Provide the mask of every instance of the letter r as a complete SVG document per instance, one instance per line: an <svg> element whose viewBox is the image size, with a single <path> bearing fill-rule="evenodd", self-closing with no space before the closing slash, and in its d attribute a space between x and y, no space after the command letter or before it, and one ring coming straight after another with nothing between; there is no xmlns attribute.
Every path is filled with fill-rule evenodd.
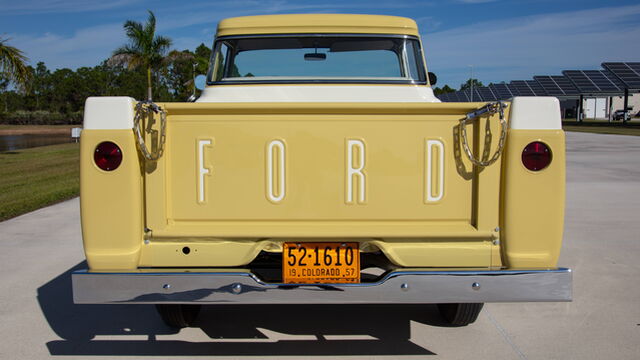
<svg viewBox="0 0 640 360"><path fill-rule="evenodd" d="M358 203L364 203L366 199L366 179L363 171L365 166L365 144L362 140L349 139L347 142L347 167L346 171L347 179L347 197L346 202L350 204L354 203L354 187L357 183ZM357 150L357 154L353 153Z"/></svg>

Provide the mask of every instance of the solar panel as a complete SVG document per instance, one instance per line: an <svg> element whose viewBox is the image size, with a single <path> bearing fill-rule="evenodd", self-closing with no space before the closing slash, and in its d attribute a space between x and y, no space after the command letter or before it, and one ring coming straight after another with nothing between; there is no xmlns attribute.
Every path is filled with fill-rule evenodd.
<svg viewBox="0 0 640 360"><path fill-rule="evenodd" d="M456 92L450 92L452 93L448 93L447 103L448 102L458 102L457 97L455 93Z"/></svg>
<svg viewBox="0 0 640 360"><path fill-rule="evenodd" d="M533 80L527 80L526 82L529 87L533 91L535 96L547 96L547 94L544 89L537 81Z"/></svg>
<svg viewBox="0 0 640 360"><path fill-rule="evenodd" d="M583 94L618 94L624 91L619 85L619 82L612 79L608 72L600 70L567 70L562 72L578 89Z"/></svg>
<svg viewBox="0 0 640 360"><path fill-rule="evenodd" d="M510 86L511 88L516 90L517 94L517 96L535 96L535 95L534 91L530 88L526 81L520 80L515 80L510 82Z"/></svg>
<svg viewBox="0 0 640 360"><path fill-rule="evenodd" d="M457 92L460 96L460 101L468 102L471 101L471 93L468 88Z"/></svg>
<svg viewBox="0 0 640 360"><path fill-rule="evenodd" d="M509 87L505 84L491 84L489 87L491 90L499 100L506 100L511 98L514 96Z"/></svg>
<svg viewBox="0 0 640 360"><path fill-rule="evenodd" d="M472 101L475 102L483 101L482 96L479 94L477 86L475 86L472 91L471 89L466 89L465 92L470 102ZM472 93L473 91L473 95L471 95Z"/></svg>
<svg viewBox="0 0 640 360"><path fill-rule="evenodd" d="M495 95L493 93L490 88L486 87L479 87L477 88L477 92L479 95L481 100L484 101L496 101L497 99Z"/></svg>
<svg viewBox="0 0 640 360"><path fill-rule="evenodd" d="M514 97L516 96L520 96L518 89L513 86L510 84L506 84L507 87Z"/></svg>
<svg viewBox="0 0 640 360"><path fill-rule="evenodd" d="M551 76L534 76L534 80L538 82L548 95L555 96L563 96L564 94L557 84L551 79Z"/></svg>
<svg viewBox="0 0 640 360"><path fill-rule="evenodd" d="M443 93L439 95L438 96L438 97L441 101L446 102L452 102L451 97L451 93Z"/></svg>
<svg viewBox="0 0 640 360"><path fill-rule="evenodd" d="M624 90L625 86L614 74L607 70L596 70L596 71L600 71L603 77L604 77L616 87L621 90ZM593 71L595 70L589 70L591 71L586 71L589 72Z"/></svg>
<svg viewBox="0 0 640 360"><path fill-rule="evenodd" d="M626 88L636 90L640 89L640 62L632 62L628 63L620 62L609 62L605 63L601 63L603 67L608 70L616 76L619 80L623 82Z"/></svg>
<svg viewBox="0 0 640 360"><path fill-rule="evenodd" d="M579 95L579 92L577 88L573 85L569 79L564 76L551 76L552 79L557 83L560 88L565 94L566 95Z"/></svg>
<svg viewBox="0 0 640 360"><path fill-rule="evenodd" d="M564 76L534 76L534 80L538 82L543 88L548 95L553 96L575 96L579 95L578 89Z"/></svg>
<svg viewBox="0 0 640 360"><path fill-rule="evenodd" d="M567 70L562 72L564 76L568 78L579 90L582 93L595 93L600 92L600 90L593 81L588 78L582 71L578 70Z"/></svg>

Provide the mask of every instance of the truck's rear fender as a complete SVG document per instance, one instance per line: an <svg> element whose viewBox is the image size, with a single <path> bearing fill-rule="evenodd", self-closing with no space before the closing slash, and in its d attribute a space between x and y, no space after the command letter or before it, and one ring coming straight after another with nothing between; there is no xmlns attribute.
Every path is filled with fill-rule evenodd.
<svg viewBox="0 0 640 360"><path fill-rule="evenodd" d="M554 97L515 97L511 106L510 123L506 145L503 157L501 196L501 231L502 247L505 263L510 269L525 268L556 268L562 242L565 199L565 139L561 124L559 101ZM523 164L522 155L524 149L530 142L542 142L550 148L552 156L551 164L539 171L528 170Z"/></svg>
<svg viewBox="0 0 640 360"><path fill-rule="evenodd" d="M92 97L87 99L85 106L84 127L81 136L81 162L80 166L81 180L81 218L84 248L89 267L93 269L135 269L138 265L143 237L143 191L140 161L132 129L134 99L127 97ZM98 145L105 141L113 142L122 150L122 162L115 170L105 171L99 168L94 161L94 153Z"/></svg>

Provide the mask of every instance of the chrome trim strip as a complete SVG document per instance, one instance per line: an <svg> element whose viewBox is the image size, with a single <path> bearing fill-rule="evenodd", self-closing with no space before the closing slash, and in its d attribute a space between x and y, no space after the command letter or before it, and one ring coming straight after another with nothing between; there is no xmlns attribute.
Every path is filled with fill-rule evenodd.
<svg viewBox="0 0 640 360"><path fill-rule="evenodd" d="M560 268L551 270L460 271L392 271L377 282L356 284L309 284L301 285L265 283L249 272L124 272L94 273L83 270L72 273L74 302L78 304L141 303L257 304L281 304L404 303L526 302L572 301L572 269Z"/></svg>

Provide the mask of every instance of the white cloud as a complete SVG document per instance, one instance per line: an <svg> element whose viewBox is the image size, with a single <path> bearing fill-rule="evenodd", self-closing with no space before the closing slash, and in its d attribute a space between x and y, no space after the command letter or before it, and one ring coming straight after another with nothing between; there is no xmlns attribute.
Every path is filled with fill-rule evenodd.
<svg viewBox="0 0 640 360"><path fill-rule="evenodd" d="M640 24L636 21L640 13L640 6L624 6L531 16L499 21L484 22L425 35L423 41L430 70L439 73L441 81L439 85L446 83L456 86L469 76L469 65L474 65L474 76L485 82L522 79L528 79L537 74L559 74L562 69L589 68L598 69L602 61L639 60L640 50L635 44L640 37Z"/></svg>
<svg viewBox="0 0 640 360"><path fill-rule="evenodd" d="M107 24L79 30L72 35L67 37L53 33L47 33L41 36L10 34L13 45L23 50L29 58L31 65L43 60L49 69L53 69L66 67L73 68L84 66L95 66L110 56L112 51L117 47L123 45L126 41L122 28L122 24Z"/></svg>

